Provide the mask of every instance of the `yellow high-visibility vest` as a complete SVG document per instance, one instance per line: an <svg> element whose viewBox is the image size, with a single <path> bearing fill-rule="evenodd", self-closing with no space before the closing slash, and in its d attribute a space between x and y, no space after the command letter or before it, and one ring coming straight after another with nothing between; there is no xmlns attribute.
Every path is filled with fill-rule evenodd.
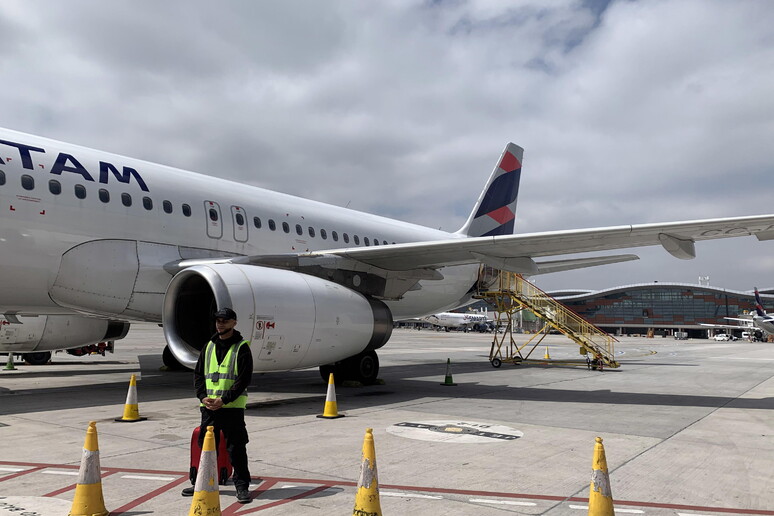
<svg viewBox="0 0 774 516"><path fill-rule="evenodd" d="M223 396L224 393L231 389L236 380L238 373L237 359L239 351L244 344L249 346L249 342L246 340L238 344L231 345L224 359L218 364L215 349L216 345L210 340L205 349L205 384L207 397L215 399ZM241 395L229 403L224 405L223 408L240 408L245 409L247 401L247 388Z"/></svg>

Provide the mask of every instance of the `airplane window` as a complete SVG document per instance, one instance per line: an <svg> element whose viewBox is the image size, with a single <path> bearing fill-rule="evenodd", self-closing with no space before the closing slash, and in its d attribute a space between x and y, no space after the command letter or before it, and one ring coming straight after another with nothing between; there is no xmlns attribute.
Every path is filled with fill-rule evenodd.
<svg viewBox="0 0 774 516"><path fill-rule="evenodd" d="M109 191L105 189L100 189L98 192L98 196L100 200L104 203L108 203L110 199Z"/></svg>
<svg viewBox="0 0 774 516"><path fill-rule="evenodd" d="M347 233L343 233L343 239L345 243L349 243L349 237Z"/></svg>
<svg viewBox="0 0 774 516"><path fill-rule="evenodd" d="M364 242L365 246L369 246L370 244L369 238L368 237L364 237Z"/></svg>
<svg viewBox="0 0 774 516"><path fill-rule="evenodd" d="M86 189L83 185L79 184L74 185L74 190L75 196L79 199L85 199L87 194Z"/></svg>
<svg viewBox="0 0 774 516"><path fill-rule="evenodd" d="M275 231L276 227L275 221L273 219L269 219L268 223L270 231Z"/></svg>
<svg viewBox="0 0 774 516"><path fill-rule="evenodd" d="M287 222L283 222L282 225L283 230L285 233L289 233L290 231L290 230L289 226Z"/></svg>
<svg viewBox="0 0 774 516"><path fill-rule="evenodd" d="M173 207L172 203L168 200L164 200L162 204L163 208L163 211L168 214L171 214L173 211ZM217 220L217 215L216 213L216 218L212 220ZM215 211L214 209L211 211Z"/></svg>
<svg viewBox="0 0 774 516"><path fill-rule="evenodd" d="M216 222L218 221L218 212L214 208L210 208L209 211L209 217L211 221Z"/></svg>
<svg viewBox="0 0 774 516"><path fill-rule="evenodd" d="M334 241L338 241L338 235L336 231L332 231L332 237Z"/></svg>
<svg viewBox="0 0 774 516"><path fill-rule="evenodd" d="M4 185L6 181L5 173L2 171L0 171L0 185Z"/></svg>
<svg viewBox="0 0 774 516"><path fill-rule="evenodd" d="M240 213L237 213L235 217L236 222L238 226L244 226L245 222L244 216Z"/></svg>
<svg viewBox="0 0 774 516"><path fill-rule="evenodd" d="M132 205L132 199L130 194L126 193L122 193L121 195L122 203L124 206L129 207Z"/></svg>
<svg viewBox="0 0 774 516"><path fill-rule="evenodd" d="M356 245L360 245L359 237L357 235L353 235L353 240L355 244Z"/></svg>
<svg viewBox="0 0 774 516"><path fill-rule="evenodd" d="M34 189L34 178L31 176L26 174L21 176L21 181L22 187L26 190L30 190Z"/></svg>
<svg viewBox="0 0 774 516"><path fill-rule="evenodd" d="M321 229L320 231L320 235L323 240L326 240L327 238L327 233L325 229Z"/></svg>
<svg viewBox="0 0 774 516"><path fill-rule="evenodd" d="M182 207L182 211L184 215L184 216L189 217L191 216L192 212L190 205L186 204L183 204Z"/></svg>
<svg viewBox="0 0 774 516"><path fill-rule="evenodd" d="M149 211L153 209L153 204L152 199L144 195L143 200L143 205L145 209Z"/></svg>
<svg viewBox="0 0 774 516"><path fill-rule="evenodd" d="M395 242L391 242L392 245L395 245L397 243Z"/></svg>
<svg viewBox="0 0 774 516"><path fill-rule="evenodd" d="M49 181L49 189L51 193L55 195L59 195L61 192L61 184L56 180L53 179Z"/></svg>
<svg viewBox="0 0 774 516"><path fill-rule="evenodd" d="M378 239L374 239L373 242L374 245L377 246L379 245L379 243Z"/></svg>
<svg viewBox="0 0 774 516"><path fill-rule="evenodd" d="M253 222L254 222L254 226L259 229L261 228L261 219L258 217L254 217Z"/></svg>
<svg viewBox="0 0 774 516"><path fill-rule="evenodd" d="M300 236L303 235L303 229L301 225L300 224L296 224L295 229L296 229L296 233Z"/></svg>
<svg viewBox="0 0 774 516"><path fill-rule="evenodd" d="M309 227L308 230L310 238L315 236L315 231L313 227Z"/></svg>
<svg viewBox="0 0 774 516"><path fill-rule="evenodd" d="M388 243L385 239L385 241L383 241L383 245L388 245Z"/></svg>

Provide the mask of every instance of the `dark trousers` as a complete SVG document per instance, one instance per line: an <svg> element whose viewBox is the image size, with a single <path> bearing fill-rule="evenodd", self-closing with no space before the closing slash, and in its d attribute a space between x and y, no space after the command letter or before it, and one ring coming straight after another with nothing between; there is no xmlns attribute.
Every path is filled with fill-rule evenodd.
<svg viewBox="0 0 774 516"><path fill-rule="evenodd" d="M222 408L216 411L212 411L204 407L200 407L201 413L201 427L199 437L199 446L202 447L208 426L214 426L217 449L220 434L218 430L222 430L226 441L226 446L233 468L233 480L236 488L249 489L250 477L246 449L246 445L249 441L244 418L244 409L232 408Z"/></svg>

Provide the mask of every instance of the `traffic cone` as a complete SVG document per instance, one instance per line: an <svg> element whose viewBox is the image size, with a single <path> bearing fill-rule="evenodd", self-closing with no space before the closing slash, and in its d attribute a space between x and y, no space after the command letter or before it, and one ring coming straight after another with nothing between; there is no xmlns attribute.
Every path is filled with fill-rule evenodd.
<svg viewBox="0 0 774 516"><path fill-rule="evenodd" d="M374 516L382 516L379 496L377 466L376 462L374 442L371 428L367 427L362 450L362 456L360 476L358 482L358 486L355 503L353 511L353 516L359 516L363 515Z"/></svg>
<svg viewBox="0 0 774 516"><path fill-rule="evenodd" d="M334 380L334 374L330 373L324 410L323 414L316 417L321 418L331 419L343 417L345 416L342 414L338 414Z"/></svg>
<svg viewBox="0 0 774 516"><path fill-rule="evenodd" d="M217 458L214 431L214 426L208 426L204 439L202 449L192 502L190 507L189 516L199 516L204 515L213 516L217 516L221 515L218 484Z"/></svg>
<svg viewBox="0 0 774 516"><path fill-rule="evenodd" d="M546 346L546 351L544 357L545 360L550 360L551 358L549 352L548 346Z"/></svg>
<svg viewBox="0 0 774 516"><path fill-rule="evenodd" d="M147 420L147 417L140 417L137 399L136 375L132 373L131 377L123 414L122 418L116 418L115 421L120 422L134 422Z"/></svg>
<svg viewBox="0 0 774 516"><path fill-rule="evenodd" d="M13 353L9 351L7 362L5 367L4 370L16 370L13 359Z"/></svg>
<svg viewBox="0 0 774 516"><path fill-rule="evenodd" d="M604 448L601 437L596 437L596 441L592 465L592 476L590 484L588 516L614 516L614 509L609 477Z"/></svg>
<svg viewBox="0 0 774 516"><path fill-rule="evenodd" d="M85 440L79 474L72 506L68 516L106 516L110 513L105 508L102 489L96 422L91 421L88 426Z"/></svg>
<svg viewBox="0 0 774 516"><path fill-rule="evenodd" d="M446 386L456 386L457 384L453 382L451 368L450 360L451 359L447 358L447 365L445 379L444 383L443 383L439 385Z"/></svg>

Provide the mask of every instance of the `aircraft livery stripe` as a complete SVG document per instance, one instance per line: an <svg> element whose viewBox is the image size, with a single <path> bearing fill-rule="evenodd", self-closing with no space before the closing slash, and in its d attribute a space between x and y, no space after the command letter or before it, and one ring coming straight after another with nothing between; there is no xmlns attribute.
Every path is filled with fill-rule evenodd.
<svg viewBox="0 0 774 516"><path fill-rule="evenodd" d="M478 210L475 216L476 218L513 203L518 194L521 169L516 169L515 171L504 173L492 181Z"/></svg>

